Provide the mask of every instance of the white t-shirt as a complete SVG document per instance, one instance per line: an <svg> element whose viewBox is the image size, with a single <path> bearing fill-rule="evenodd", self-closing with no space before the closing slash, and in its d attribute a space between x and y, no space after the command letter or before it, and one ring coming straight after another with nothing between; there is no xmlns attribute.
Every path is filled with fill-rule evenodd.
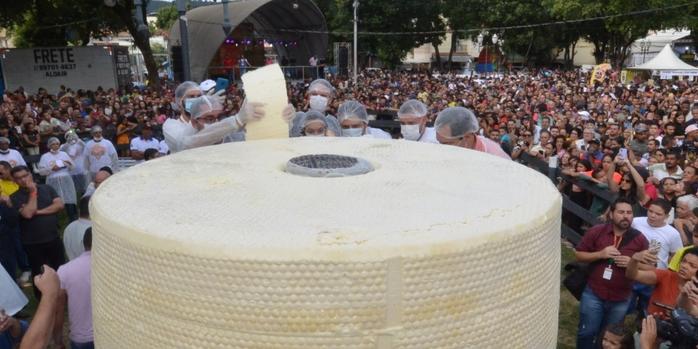
<svg viewBox="0 0 698 349"><path fill-rule="evenodd" d="M135 151L144 152L148 149L155 149L159 151L160 146L160 142L154 138L149 139L151 140L146 140L141 137L136 137L131 140L130 149Z"/></svg>
<svg viewBox="0 0 698 349"><path fill-rule="evenodd" d="M164 154L165 155L169 153L169 148L167 144L164 140L163 140L159 142L159 146L158 149L160 154Z"/></svg>
<svg viewBox="0 0 698 349"><path fill-rule="evenodd" d="M660 250L657 256L658 260L657 269L667 269L669 257L669 254L674 254L679 249L683 247L682 241L679 232L674 227L667 225L658 228L649 226L648 217L637 217L633 219L632 226L643 234L648 241L655 240L661 244Z"/></svg>
<svg viewBox="0 0 698 349"><path fill-rule="evenodd" d="M0 153L0 161L4 161L8 162L11 166L12 167L19 166L17 165L27 166L27 165L22 156L17 150L12 149L8 149L9 153L5 154Z"/></svg>
<svg viewBox="0 0 698 349"><path fill-rule="evenodd" d="M118 156L115 148L109 140L103 139L98 142L91 140L86 143L86 160L87 170L93 175L98 172L100 168L107 166L111 168L114 172L118 171Z"/></svg>
<svg viewBox="0 0 698 349"><path fill-rule="evenodd" d="M92 226L91 220L80 218L72 222L65 228L63 237L64 247L69 260L73 260L82 254L84 250L83 240L85 231Z"/></svg>
<svg viewBox="0 0 698 349"><path fill-rule="evenodd" d="M670 176L678 180L681 180L683 173L682 169L677 165L676 172L671 176L668 171L665 163L659 163L649 166L649 170L652 176L656 178L661 181L663 179Z"/></svg>

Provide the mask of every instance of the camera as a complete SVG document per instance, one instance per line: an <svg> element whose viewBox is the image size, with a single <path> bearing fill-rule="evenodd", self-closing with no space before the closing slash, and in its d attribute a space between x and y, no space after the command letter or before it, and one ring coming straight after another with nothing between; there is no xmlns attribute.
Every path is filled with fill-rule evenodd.
<svg viewBox="0 0 698 349"><path fill-rule="evenodd" d="M677 308L670 311L670 319L666 320L657 318L656 322L657 330L657 336L671 342L671 348L676 348L680 349L689 348L695 348L698 343L698 319L692 316L682 309ZM665 308L672 309L662 305L655 302L655 305Z"/></svg>

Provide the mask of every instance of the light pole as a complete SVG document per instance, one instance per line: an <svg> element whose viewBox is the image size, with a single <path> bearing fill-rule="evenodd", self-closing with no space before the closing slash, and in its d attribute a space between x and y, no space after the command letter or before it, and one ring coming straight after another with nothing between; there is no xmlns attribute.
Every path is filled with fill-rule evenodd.
<svg viewBox="0 0 698 349"><path fill-rule="evenodd" d="M180 35L180 39L182 55L183 75L183 80L187 81L191 80L189 56L188 29L185 14L186 16L186 0L177 0L177 10L179 15Z"/></svg>
<svg viewBox="0 0 698 349"><path fill-rule="evenodd" d="M483 44L484 38L484 36L482 32L477 36L477 44L478 48L477 52L478 56L478 65L482 64L479 59L480 50L481 50ZM487 58L486 50L485 51L485 62Z"/></svg>
<svg viewBox="0 0 698 349"><path fill-rule="evenodd" d="M358 72L357 74L358 58L358 53L357 55L358 47L358 14L359 0L354 0L353 5L354 14L353 12L354 27L353 56L353 80L355 87L357 83Z"/></svg>
<svg viewBox="0 0 698 349"><path fill-rule="evenodd" d="M232 26L230 22L228 10L228 6L229 0L222 0L223 8L223 21L222 28L227 38L230 33L232 30Z"/></svg>
<svg viewBox="0 0 698 349"><path fill-rule="evenodd" d="M493 44L494 47L493 48L495 55L496 53L496 51L498 39L498 35L496 33L492 36L491 40ZM497 74L499 70L499 64L497 64Z"/></svg>
<svg viewBox="0 0 698 349"><path fill-rule="evenodd" d="M649 40L645 39L641 39L639 43L640 48L643 56L643 64L645 63L645 59L646 55L648 52L651 45L651 43Z"/></svg>

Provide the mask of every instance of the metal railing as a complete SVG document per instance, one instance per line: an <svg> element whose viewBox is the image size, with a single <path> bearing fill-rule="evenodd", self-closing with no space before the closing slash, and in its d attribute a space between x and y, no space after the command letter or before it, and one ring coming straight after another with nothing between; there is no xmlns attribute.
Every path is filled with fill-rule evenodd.
<svg viewBox="0 0 698 349"><path fill-rule="evenodd" d="M567 182L577 186L593 196L607 204L612 202L617 196L609 190L599 187L592 183L584 180L580 180L573 177L561 174L559 168L552 168L548 166L548 163L526 153L522 153L519 158L520 163L536 170L549 178L554 184L558 185L558 177ZM598 216L575 202L565 193L560 193L563 197L563 212L570 216L576 217L586 225L591 226L603 223ZM579 243L584 233L579 227L569 227L563 219L561 227L561 235L574 245Z"/></svg>
<svg viewBox="0 0 698 349"><path fill-rule="evenodd" d="M318 78L324 76L325 66L281 66L284 76L289 80L313 80ZM247 72L255 70L262 67L256 66L245 67L247 68L224 66L211 66L208 71L210 76L225 77L234 82L239 80L241 75Z"/></svg>

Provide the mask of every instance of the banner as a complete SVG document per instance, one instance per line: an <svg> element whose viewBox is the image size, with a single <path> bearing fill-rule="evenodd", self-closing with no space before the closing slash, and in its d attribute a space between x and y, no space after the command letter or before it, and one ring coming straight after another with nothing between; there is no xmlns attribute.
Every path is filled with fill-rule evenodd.
<svg viewBox="0 0 698 349"><path fill-rule="evenodd" d="M602 64L600 64L595 66L590 77L589 85L593 87L596 81L603 81L605 78L607 70L611 70L611 65L606 63Z"/></svg>

